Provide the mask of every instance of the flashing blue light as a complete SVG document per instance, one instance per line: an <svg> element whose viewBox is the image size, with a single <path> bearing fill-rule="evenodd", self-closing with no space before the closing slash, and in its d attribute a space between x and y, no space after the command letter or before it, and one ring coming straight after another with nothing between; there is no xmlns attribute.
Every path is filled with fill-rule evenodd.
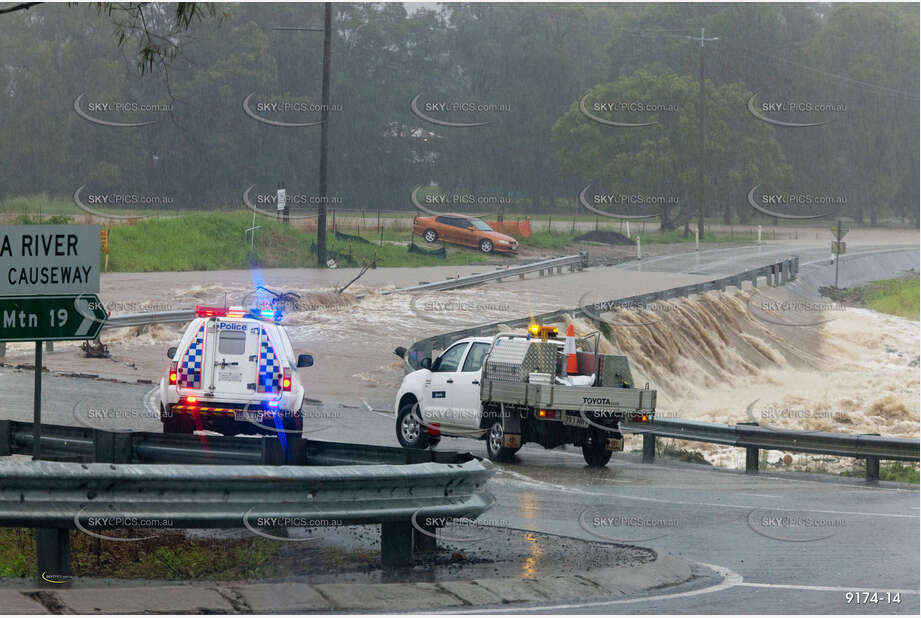
<svg viewBox="0 0 921 618"><path fill-rule="evenodd" d="M269 402L269 407L273 408L277 408L279 404L278 405L278 401L274 400L273 400Z"/></svg>

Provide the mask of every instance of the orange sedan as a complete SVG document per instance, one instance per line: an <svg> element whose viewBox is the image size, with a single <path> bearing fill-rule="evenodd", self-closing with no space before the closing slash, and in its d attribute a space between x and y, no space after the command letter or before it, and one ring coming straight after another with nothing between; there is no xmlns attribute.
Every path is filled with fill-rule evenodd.
<svg viewBox="0 0 921 618"><path fill-rule="evenodd" d="M484 253L500 252L507 253L516 253L518 249L518 241L512 237L495 231L484 221L476 217L454 214L447 214L435 216L414 218L414 232L422 236L426 242L433 243L439 240L450 243L477 248Z"/></svg>

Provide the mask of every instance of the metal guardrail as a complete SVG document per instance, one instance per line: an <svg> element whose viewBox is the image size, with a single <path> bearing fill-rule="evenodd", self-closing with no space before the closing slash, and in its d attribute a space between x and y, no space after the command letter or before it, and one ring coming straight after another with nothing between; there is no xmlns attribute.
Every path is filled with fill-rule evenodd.
<svg viewBox="0 0 921 618"><path fill-rule="evenodd" d="M381 291L382 295L453 289L471 286L489 281L498 280L517 275L523 280L526 273L538 271L543 275L545 270L550 276L555 268L557 273L561 273L563 267L569 266L569 271L580 270L588 266L588 252L581 252L577 255L549 259L499 270L489 273L483 273L412 286L393 290Z"/></svg>
<svg viewBox="0 0 921 618"><path fill-rule="evenodd" d="M109 316L103 325L102 329L129 327L160 323L188 322L195 318L195 310L194 309L186 309L169 311L126 314L115 316Z"/></svg>
<svg viewBox="0 0 921 618"><path fill-rule="evenodd" d="M764 277L768 286L783 285L795 279L799 269L799 256L794 256L785 260L718 279L604 302L597 305L626 306L644 306L653 302L716 290L722 291L731 286L741 289L744 281L750 281L753 287L757 287L759 279ZM419 369L422 358L431 357L434 349L443 349L456 340L466 337L492 335L502 326L514 327L525 326L532 322L546 323L562 319L564 314L579 316L587 314L584 307L561 310L462 329L434 336L414 342L404 354L405 368L407 372Z"/></svg>
<svg viewBox="0 0 921 618"><path fill-rule="evenodd" d="M44 457L94 463L30 462L6 462L0 465L0 526L34 527L52 550L39 551L39 569L63 574L69 570L69 529L90 518L121 517L122 521L151 520L169 522L169 528L248 528L261 517L289 518L288 521L325 520L344 525L381 523L381 562L388 567L413 563L413 550L434 548L435 529L421 525L415 517L475 518L495 504L485 484L494 471L491 464L466 453L427 451L319 441L293 437L245 438L150 433L118 433L78 427L43 425L41 440ZM0 456L32 452L33 435L30 422L0 421Z"/></svg>
<svg viewBox="0 0 921 618"><path fill-rule="evenodd" d="M475 459L471 454L458 452L421 450L313 440L287 435L284 444L275 436L263 439L146 432L111 432L83 427L42 424L41 451L44 458L86 462L150 464L295 465L325 466L382 464L395 465L426 463L453 464L465 463ZM0 420L0 456L32 453L34 439L32 422Z"/></svg>
<svg viewBox="0 0 921 618"><path fill-rule="evenodd" d="M825 432L799 431L762 427L754 423L744 423L733 425L677 419L657 419L649 423L620 423L621 431L643 434L643 462L648 463L654 462L656 437L662 437L727 445L746 449L746 472L758 473L760 449L812 453L866 459L866 479L873 482L879 479L879 460L918 461L921 444L918 440L888 437L869 434L854 435Z"/></svg>

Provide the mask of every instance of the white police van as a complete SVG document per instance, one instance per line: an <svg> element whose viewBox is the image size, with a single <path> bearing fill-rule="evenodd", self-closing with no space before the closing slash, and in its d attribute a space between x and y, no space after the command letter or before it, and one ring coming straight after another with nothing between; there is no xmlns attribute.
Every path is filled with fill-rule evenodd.
<svg viewBox="0 0 921 618"><path fill-rule="evenodd" d="M301 411L305 392L298 375L297 368L313 366L313 357L306 354L296 356L285 328L268 314L236 308L196 307L196 315L177 346L168 350L169 370L160 383L159 396L164 433L191 433L196 430L212 430L226 435L285 432L299 435L302 429Z"/></svg>

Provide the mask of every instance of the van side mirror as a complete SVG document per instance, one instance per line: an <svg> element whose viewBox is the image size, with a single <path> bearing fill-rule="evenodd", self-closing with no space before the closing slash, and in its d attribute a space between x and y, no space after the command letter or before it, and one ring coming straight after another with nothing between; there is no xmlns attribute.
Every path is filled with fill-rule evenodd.
<svg viewBox="0 0 921 618"><path fill-rule="evenodd" d="M396 355L401 358L405 358L406 348L402 346L398 346L394 351L395 355Z"/></svg>
<svg viewBox="0 0 921 618"><path fill-rule="evenodd" d="M314 362L312 355L308 354L302 354L298 356L297 363L297 368L305 367L309 367L313 366Z"/></svg>
<svg viewBox="0 0 921 618"><path fill-rule="evenodd" d="M431 358L426 357L428 358L423 358L420 363L421 368L429 370L431 370L432 365L432 361Z"/></svg>
<svg viewBox="0 0 921 618"><path fill-rule="evenodd" d="M171 361L174 357L177 351L177 347L173 346L175 347L172 347L168 348L167 355Z"/></svg>

